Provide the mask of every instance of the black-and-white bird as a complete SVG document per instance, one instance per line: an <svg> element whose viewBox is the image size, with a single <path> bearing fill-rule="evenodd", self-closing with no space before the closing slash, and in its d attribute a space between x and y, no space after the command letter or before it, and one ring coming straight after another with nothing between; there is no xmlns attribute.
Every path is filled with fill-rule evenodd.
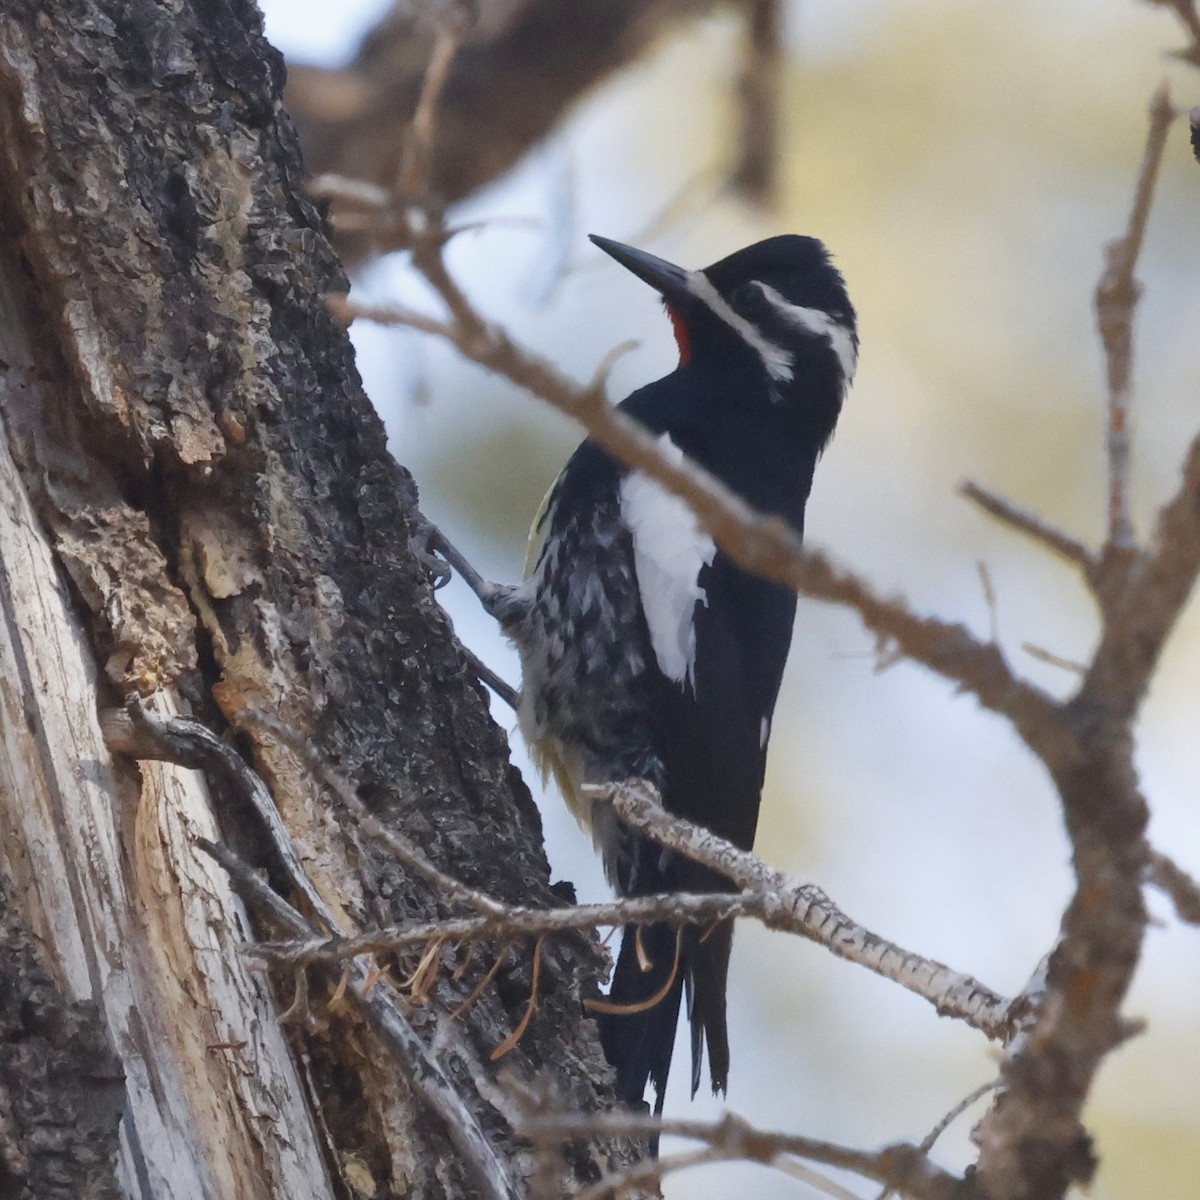
<svg viewBox="0 0 1200 1200"><path fill-rule="evenodd" d="M716 545L684 501L585 440L551 489L534 532L541 543L524 585L480 592L520 652L524 672L518 708L521 729L542 769L556 777L571 808L592 830L612 885L624 896L729 890L723 878L618 826L608 810L591 814L581 786L643 778L657 785L666 808L749 850L754 840L773 711L790 642L797 599L788 588L745 573ZM702 270L687 270L618 242L593 236L598 247L662 294L681 354L676 370L630 395L619 407L657 434L664 456L694 459L761 512L780 515L800 533L816 463L833 432L858 357L855 316L842 279L821 242L805 236L780 236L754 244ZM699 1085L705 1044L714 1092L726 1090L729 1062L725 995L733 925L712 929L626 928L609 998L616 1011L601 1016L601 1038L625 1102L641 1103L648 1080L656 1087L656 1112L662 1108L682 993L686 986L691 1027L693 1096Z"/></svg>
<svg viewBox="0 0 1200 1200"><path fill-rule="evenodd" d="M685 502L585 440L558 477L540 520L541 552L503 621L523 660L520 725L538 760L553 772L578 817L592 825L610 880L622 896L729 888L714 874L610 824L590 821L580 785L645 777L659 788L666 808L748 849L754 841L772 715L791 638L796 600L789 588L744 573L714 544ZM679 344L680 362L674 372L634 393L619 406L658 435L665 455L696 460L761 512L780 515L801 532L816 461L832 434L858 357L855 315L840 275L819 240L784 235L754 244L703 270L689 271L612 240L592 237L598 246L662 295ZM635 1011L602 1015L602 1039L624 1100L639 1103L650 1080L661 1112L682 990L687 985L692 1036L692 1092L698 1089L705 1043L713 1091L726 1089L729 1061L724 994L733 927L686 931L677 947L676 932L662 925L641 930L625 929L610 1001ZM673 971L675 980L656 1007L635 1010L663 989Z"/></svg>

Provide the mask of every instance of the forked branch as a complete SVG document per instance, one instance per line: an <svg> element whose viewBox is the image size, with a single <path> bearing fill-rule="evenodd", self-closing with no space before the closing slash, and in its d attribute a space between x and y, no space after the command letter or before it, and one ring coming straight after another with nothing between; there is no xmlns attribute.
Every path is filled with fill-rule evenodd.
<svg viewBox="0 0 1200 1200"><path fill-rule="evenodd" d="M519 1133L539 1147L553 1148L568 1142L605 1136L673 1136L702 1143L710 1152L699 1156L681 1155L678 1159L646 1160L626 1171L612 1174L578 1195L576 1200L598 1200L619 1195L632 1184L655 1184L667 1173L690 1166L719 1161L749 1161L786 1170L787 1159L798 1159L844 1170L891 1188L915 1200L962 1200L973 1193L964 1180L936 1166L919 1147L903 1143L877 1151L863 1151L800 1135L759 1130L731 1112L715 1122L676 1120L629 1112L590 1114L566 1112L553 1099L535 1106L525 1102L524 1112L514 1120Z"/></svg>
<svg viewBox="0 0 1200 1200"><path fill-rule="evenodd" d="M708 926L718 921L740 917L756 919L769 928L802 936L839 956L896 983L933 1004L941 1015L959 1019L996 1041L1009 1041L1019 1025L1011 1002L974 979L899 946L861 926L839 908L820 888L777 872L755 857L704 829L664 811L655 788L641 779L589 790L592 803L611 804L622 821L659 844L714 869L742 889L735 894L670 894L551 909L508 907L492 914L389 927L348 936L317 937L256 946L256 953L287 961L344 961L365 954L410 949L438 940L451 943L502 942L607 926L646 923Z"/></svg>

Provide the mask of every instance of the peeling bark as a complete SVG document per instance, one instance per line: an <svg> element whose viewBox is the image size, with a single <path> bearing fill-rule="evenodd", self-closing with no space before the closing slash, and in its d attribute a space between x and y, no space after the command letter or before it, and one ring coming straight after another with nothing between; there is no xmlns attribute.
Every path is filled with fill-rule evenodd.
<svg viewBox="0 0 1200 1200"><path fill-rule="evenodd" d="M349 343L322 300L345 285L319 215L303 194L296 141L281 108L282 64L262 38L257 10L236 0L67 0L52 7L15 0L0 18L0 361L0 499L0 819L5 835L0 871L48 953L48 973L67 1003L91 1002L126 1075L122 1133L96 1132L98 1160L118 1159L125 1193L143 1197L454 1196L471 1192L445 1132L368 1030L314 988L312 1021L284 1032L274 1018L268 985L238 954L249 924L221 874L193 849L195 836L220 837L269 871L254 817L186 771L112 764L98 733L95 708L135 688L236 737L269 784L320 894L352 923L437 917L445 902L362 836L287 748L257 732L254 712L272 713L357 787L378 817L412 837L440 866L509 902L552 901L538 815L408 544L416 487L386 451L382 426L362 393ZM501 1152L523 1170L524 1160L495 1104L488 1056L522 1017L530 991L530 949L516 947L487 994L453 1027L445 1021L489 965L481 960L456 981L444 970L427 1004L410 1012ZM589 1111L609 1101L609 1073L579 999L602 979L603 953L583 935L546 946L539 1006L521 1043L503 1062L519 1076L548 1075L570 1104ZM580 1148L569 1169L580 1180L629 1157L627 1144Z"/></svg>

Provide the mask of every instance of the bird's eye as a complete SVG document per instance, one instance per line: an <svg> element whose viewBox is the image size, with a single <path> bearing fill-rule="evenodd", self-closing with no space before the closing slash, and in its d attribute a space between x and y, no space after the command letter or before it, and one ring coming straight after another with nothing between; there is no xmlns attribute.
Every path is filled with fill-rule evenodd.
<svg viewBox="0 0 1200 1200"><path fill-rule="evenodd" d="M751 314L764 310L766 306L766 299L761 287L757 282L752 281L739 286L733 293L731 297L734 307L744 314Z"/></svg>

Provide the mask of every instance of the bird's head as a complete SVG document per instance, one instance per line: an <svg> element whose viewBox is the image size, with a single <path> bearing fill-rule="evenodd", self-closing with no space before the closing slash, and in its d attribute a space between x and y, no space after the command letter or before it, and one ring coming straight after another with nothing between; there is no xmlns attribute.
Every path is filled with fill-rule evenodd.
<svg viewBox="0 0 1200 1200"><path fill-rule="evenodd" d="M679 344L681 365L752 379L771 402L806 408L818 395L831 397L833 422L856 366L858 345L855 314L842 279L823 244L813 237L781 235L751 245L703 269L690 271L646 252L593 234L591 241L662 295Z"/></svg>

